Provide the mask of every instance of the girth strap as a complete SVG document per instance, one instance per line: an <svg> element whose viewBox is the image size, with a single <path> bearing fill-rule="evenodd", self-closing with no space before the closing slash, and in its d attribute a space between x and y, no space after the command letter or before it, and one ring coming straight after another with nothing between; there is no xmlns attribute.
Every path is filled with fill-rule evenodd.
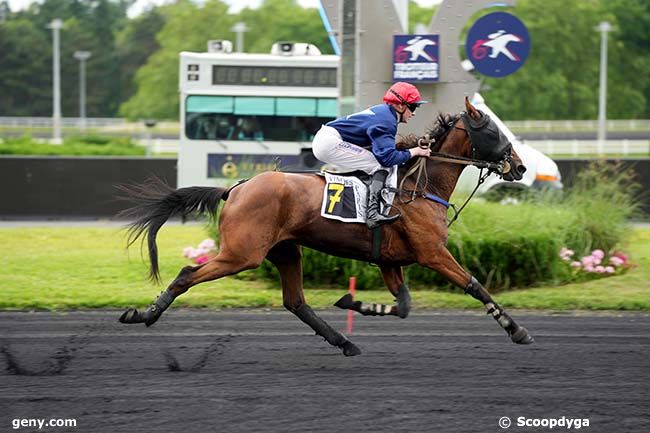
<svg viewBox="0 0 650 433"><path fill-rule="evenodd" d="M379 262L381 257L381 250L382 236L381 227L377 227L372 230L372 262Z"/></svg>

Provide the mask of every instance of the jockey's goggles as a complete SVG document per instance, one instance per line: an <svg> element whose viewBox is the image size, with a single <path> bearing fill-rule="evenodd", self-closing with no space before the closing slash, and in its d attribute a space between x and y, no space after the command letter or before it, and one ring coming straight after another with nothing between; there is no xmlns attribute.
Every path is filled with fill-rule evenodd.
<svg viewBox="0 0 650 433"><path fill-rule="evenodd" d="M395 96L396 96L399 101L403 104L413 113L414 113L421 103L410 103L405 100L400 94L395 91L391 89L390 88L390 92Z"/></svg>

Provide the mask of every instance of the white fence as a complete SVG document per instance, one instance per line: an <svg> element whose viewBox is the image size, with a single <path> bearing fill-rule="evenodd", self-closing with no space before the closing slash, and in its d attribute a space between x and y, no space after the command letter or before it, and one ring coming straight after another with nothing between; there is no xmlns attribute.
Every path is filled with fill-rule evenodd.
<svg viewBox="0 0 650 433"><path fill-rule="evenodd" d="M610 140L600 143L596 140L525 140L525 143L549 155L571 155L575 156L586 155L650 155L650 140L644 139L624 140ZM162 132L175 135L179 133L179 123L174 121L158 122L155 127L148 130L143 121L139 122L130 122L122 118L86 118L86 129L102 133L135 134L140 137L139 144L149 146L152 153L174 153L178 151L178 139L147 139L148 133L158 133ZM549 121L528 120L524 121L510 121L506 123L517 134L525 132L555 131L574 132L596 131L598 125L596 120L579 121L573 120ZM25 130L36 129L47 129L52 128L52 117L0 117L0 128ZM642 119L610 120L606 124L609 131L650 131L650 120ZM76 118L62 118L62 128L76 129L80 127L80 120Z"/></svg>
<svg viewBox="0 0 650 433"><path fill-rule="evenodd" d="M607 140L601 143L597 140L523 140L526 144L548 155L569 155L573 156L588 155L633 155L637 156L641 155L650 156L650 140L625 140Z"/></svg>
<svg viewBox="0 0 650 433"><path fill-rule="evenodd" d="M108 133L113 132L126 134L146 131L145 121L133 122L128 121L122 118L85 118L85 127L89 130L97 130ZM51 129L53 125L52 117L0 117L0 128L19 129L31 130L32 129ZM178 134L180 124L176 121L157 121L152 130L157 131L164 130L167 132ZM68 129L81 129L81 118L61 118L61 127Z"/></svg>
<svg viewBox="0 0 650 433"><path fill-rule="evenodd" d="M525 120L523 121L506 121L507 126L515 132L547 132L556 131L571 132L598 131L598 120L557 120L553 121L543 120ZM0 117L0 127L52 128L52 117ZM86 124L88 128L120 127L124 128L125 132L134 128L145 129L144 121L130 122L123 118L86 118ZM607 131L650 131L650 119L632 119L628 120L607 120ZM62 118L62 126L72 128L78 127L82 124L79 118ZM157 126L162 126L179 130L179 125L177 121L157 122Z"/></svg>
<svg viewBox="0 0 650 433"><path fill-rule="evenodd" d="M509 121L505 122L510 129L517 133L526 132L550 132L554 131L561 132L594 132L598 130L598 120L557 120L553 121L543 120L525 120L523 121ZM628 120L610 120L606 121L606 129L609 131L650 131L650 119L630 119Z"/></svg>

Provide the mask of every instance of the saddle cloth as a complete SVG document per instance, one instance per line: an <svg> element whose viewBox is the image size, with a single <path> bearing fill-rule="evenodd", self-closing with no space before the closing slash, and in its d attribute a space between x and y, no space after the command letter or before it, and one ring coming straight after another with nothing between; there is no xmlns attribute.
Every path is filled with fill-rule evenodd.
<svg viewBox="0 0 650 433"><path fill-rule="evenodd" d="M328 219L332 219L344 222L366 223L366 214L368 190L368 185L357 177L353 176L338 175L333 173L323 172L326 182L324 189L321 210L321 216ZM385 213L388 207L392 204L395 194L385 189L382 192L382 212ZM397 167L393 167L390 171L385 186L395 188L397 184Z"/></svg>

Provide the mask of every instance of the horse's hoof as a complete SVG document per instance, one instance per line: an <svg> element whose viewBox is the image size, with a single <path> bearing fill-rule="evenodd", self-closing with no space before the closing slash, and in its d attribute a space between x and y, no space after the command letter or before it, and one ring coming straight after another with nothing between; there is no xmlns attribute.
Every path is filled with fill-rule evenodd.
<svg viewBox="0 0 650 433"><path fill-rule="evenodd" d="M142 317L138 310L133 308L130 308L124 312L119 318L119 322L127 324L142 323L143 321Z"/></svg>
<svg viewBox="0 0 650 433"><path fill-rule="evenodd" d="M359 348L351 342L347 341L340 346L342 350L344 355L347 356L356 356L361 354L361 352Z"/></svg>
<svg viewBox="0 0 650 433"><path fill-rule="evenodd" d="M396 297L396 315L401 318L404 319L408 317L411 307L411 298L408 289L406 285L402 284L398 289L398 293Z"/></svg>
<svg viewBox="0 0 650 433"><path fill-rule="evenodd" d="M144 322L147 328L153 325L160 317L162 313L157 314L155 310L151 311L148 311L149 314L147 314L143 321L145 321Z"/></svg>
<svg viewBox="0 0 650 433"><path fill-rule="evenodd" d="M532 344L534 341L534 339L528 332L525 327L519 327L517 331L516 331L511 335L511 339L514 343L519 344Z"/></svg>
<svg viewBox="0 0 650 433"><path fill-rule="evenodd" d="M353 305L353 299L352 295L349 293L339 299L334 305L335 306L342 309L351 309Z"/></svg>

